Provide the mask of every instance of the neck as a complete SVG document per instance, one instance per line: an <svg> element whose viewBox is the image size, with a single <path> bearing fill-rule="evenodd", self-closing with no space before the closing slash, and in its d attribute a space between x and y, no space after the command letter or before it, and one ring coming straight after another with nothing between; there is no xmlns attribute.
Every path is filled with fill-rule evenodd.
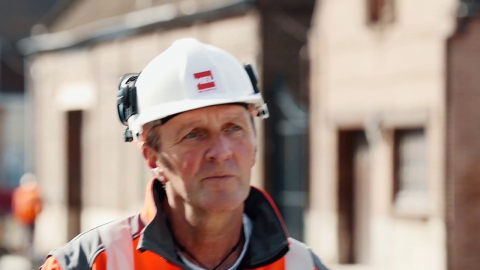
<svg viewBox="0 0 480 270"><path fill-rule="evenodd" d="M244 242L242 234L243 203L239 208L232 211L216 213L209 213L200 209L196 209L182 202L177 202L172 199L167 197L168 203L164 204L167 217L171 224L174 236L179 245L183 246L188 252L182 252L183 256L193 263L201 267L205 266L212 269L221 263L218 270L230 268L240 256ZM232 249L237 245L239 241L242 241L233 253L231 253ZM222 264L221 262L227 257L227 258ZM201 266L196 260L200 261Z"/></svg>

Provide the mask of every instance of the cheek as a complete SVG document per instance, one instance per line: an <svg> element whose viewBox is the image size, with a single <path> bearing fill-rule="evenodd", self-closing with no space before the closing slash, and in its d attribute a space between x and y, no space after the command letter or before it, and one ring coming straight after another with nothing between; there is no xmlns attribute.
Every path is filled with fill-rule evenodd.
<svg viewBox="0 0 480 270"><path fill-rule="evenodd" d="M195 175L197 172L200 166L201 160L201 156L197 150L191 149L191 150L183 152L175 157L176 163L178 170L178 172L182 177L185 180Z"/></svg>
<svg viewBox="0 0 480 270"><path fill-rule="evenodd" d="M194 170L196 166L198 159L195 154L191 152L187 152L182 158L180 161L181 163L181 167L183 171L190 172Z"/></svg>
<svg viewBox="0 0 480 270"><path fill-rule="evenodd" d="M256 160L256 153L255 148L256 150L255 144L254 142L247 140L246 141L240 144L236 145L236 152L243 166L250 168L255 164Z"/></svg>

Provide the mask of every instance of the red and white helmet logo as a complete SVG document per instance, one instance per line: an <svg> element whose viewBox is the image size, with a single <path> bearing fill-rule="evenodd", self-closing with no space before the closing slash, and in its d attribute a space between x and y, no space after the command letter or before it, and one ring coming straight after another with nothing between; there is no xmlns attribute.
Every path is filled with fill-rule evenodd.
<svg viewBox="0 0 480 270"><path fill-rule="evenodd" d="M216 87L214 79L210 70L202 72L196 73L194 75L195 80L197 84L198 92L201 93L211 91L216 89Z"/></svg>

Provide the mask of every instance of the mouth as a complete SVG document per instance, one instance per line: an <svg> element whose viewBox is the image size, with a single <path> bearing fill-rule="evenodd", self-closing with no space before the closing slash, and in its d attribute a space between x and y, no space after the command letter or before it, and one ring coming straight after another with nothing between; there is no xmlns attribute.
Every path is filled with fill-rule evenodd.
<svg viewBox="0 0 480 270"><path fill-rule="evenodd" d="M228 180L233 178L234 176L232 175L227 174L223 175L216 175L207 177L202 180L204 180L213 181L218 180L216 181L221 180L219 181L224 180Z"/></svg>

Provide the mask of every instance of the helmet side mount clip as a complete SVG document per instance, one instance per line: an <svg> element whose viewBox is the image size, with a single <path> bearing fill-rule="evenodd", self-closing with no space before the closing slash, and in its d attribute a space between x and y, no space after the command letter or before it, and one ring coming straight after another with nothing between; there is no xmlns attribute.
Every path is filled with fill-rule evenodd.
<svg viewBox="0 0 480 270"><path fill-rule="evenodd" d="M253 88L255 94L260 93L259 89L258 88L258 82L257 75L254 69L251 64L245 64L244 67L249 77L252 84Z"/></svg>
<svg viewBox="0 0 480 270"><path fill-rule="evenodd" d="M248 64L247 63L244 67L249 77L253 87L254 93L256 94L260 93L259 89L258 88L258 78L257 74L252 65ZM259 108L259 112L258 116L264 119L268 118L269 117L269 113L268 108L266 103L265 103Z"/></svg>

